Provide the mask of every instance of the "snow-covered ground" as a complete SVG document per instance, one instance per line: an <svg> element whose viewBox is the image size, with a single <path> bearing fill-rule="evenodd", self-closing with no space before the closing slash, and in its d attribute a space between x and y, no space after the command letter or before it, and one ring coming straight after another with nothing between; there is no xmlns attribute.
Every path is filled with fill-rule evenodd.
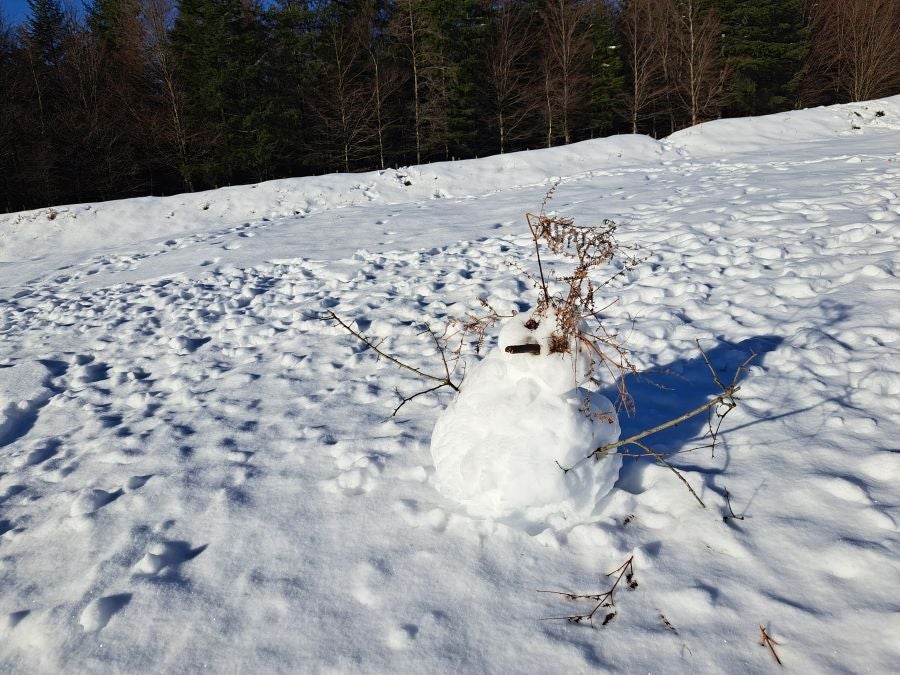
<svg viewBox="0 0 900 675"><path fill-rule="evenodd" d="M663 140L624 136L555 149L397 171L288 180L198 194L71 206L0 217L0 672L473 672L770 672L778 666L757 640L764 624L784 665L798 672L894 673L900 660L900 278L900 96L888 100L702 125ZM377 360L346 332L319 319L328 308L384 341L381 348L423 368L441 367L429 337L416 329L475 309L480 295L504 312L534 303L534 291L508 261L532 264L524 217L560 178L551 208L584 224L614 218L624 242L641 244L650 259L611 292L604 323L627 336L634 360L648 372L630 385L639 412L620 421L625 436L699 405L717 392L694 343L698 338L724 376L757 352L715 457L704 450L672 458L708 506L703 510L668 469L642 460L626 460L614 489L587 516L533 524L479 518L435 489L430 444L432 427L453 393L417 398L389 420L397 395L422 388L414 374ZM616 617L597 629L542 619L592 609L537 589L600 593L612 584L605 575L633 555L636 588L616 590ZM703 425L696 419L663 433L653 448L669 452L689 447ZM737 519L724 520L726 487Z"/></svg>

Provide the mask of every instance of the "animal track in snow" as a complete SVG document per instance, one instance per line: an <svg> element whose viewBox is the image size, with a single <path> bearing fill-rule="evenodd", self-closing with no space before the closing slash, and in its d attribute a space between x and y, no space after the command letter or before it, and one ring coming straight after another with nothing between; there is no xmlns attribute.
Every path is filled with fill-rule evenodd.
<svg viewBox="0 0 900 675"><path fill-rule="evenodd" d="M163 580L181 580L181 569L184 564L192 560L205 551L208 545L203 545L193 548L189 542L180 540L171 540L151 545L147 553L137 564L134 569L137 576L148 577Z"/></svg>
<svg viewBox="0 0 900 675"><path fill-rule="evenodd" d="M125 492L121 489L111 492L95 488L82 490L70 506L70 515L74 517L91 515L101 508L121 497Z"/></svg>
<svg viewBox="0 0 900 675"><path fill-rule="evenodd" d="M102 597L92 602L82 611L79 621L85 632L94 632L102 630L109 622L113 616L125 608L133 597L129 592Z"/></svg>

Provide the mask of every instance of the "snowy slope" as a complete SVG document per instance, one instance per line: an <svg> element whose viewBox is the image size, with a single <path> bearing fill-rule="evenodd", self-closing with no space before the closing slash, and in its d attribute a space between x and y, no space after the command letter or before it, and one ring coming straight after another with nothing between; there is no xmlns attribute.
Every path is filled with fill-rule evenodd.
<svg viewBox="0 0 900 675"><path fill-rule="evenodd" d="M565 148L358 176L323 176L165 198L114 202L0 216L0 672L172 672L208 668L216 672L771 672L777 664L757 640L765 624L786 667L801 672L894 672L900 659L900 452L900 302L900 96L881 101L703 125L658 142L639 137L616 137ZM550 207L585 224L610 217L620 223L623 241L642 244L650 259L613 292L620 300L605 311L607 325L626 334L635 360L650 373L632 386L639 414L621 419L625 436L701 403L716 391L694 344L699 338L724 375L757 351L721 448L673 458L708 506L704 511L665 467L627 459L615 489L584 519L533 526L476 518L435 490L429 446L432 426L450 397L416 399L389 421L396 389L409 394L420 386L414 374L377 361L346 333L318 319L329 308L385 340L381 348L428 369L437 356L416 325L462 315L483 294L500 310L521 309L535 298L507 260L530 260L523 213L537 208L554 177L563 177ZM616 619L598 629L539 619L589 609L536 589L601 592L611 585L605 575L633 555L638 588L616 591ZM689 447L702 424L691 421L665 433L653 447L669 452ZM726 487L739 520L724 521Z"/></svg>

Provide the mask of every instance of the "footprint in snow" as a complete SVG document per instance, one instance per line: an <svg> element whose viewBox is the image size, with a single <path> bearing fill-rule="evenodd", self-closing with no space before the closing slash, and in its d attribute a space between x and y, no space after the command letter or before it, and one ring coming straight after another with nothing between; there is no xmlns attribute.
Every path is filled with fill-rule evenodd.
<svg viewBox="0 0 900 675"><path fill-rule="evenodd" d="M104 628L113 616L129 604L132 598L132 594L128 593L123 593L102 597L88 605L81 614L80 623L86 632L95 632Z"/></svg>
<svg viewBox="0 0 900 675"><path fill-rule="evenodd" d="M189 542L181 540L165 541L152 545L145 556L136 564L135 571L135 576L167 580L179 580L181 576L181 566L185 563L192 560L205 551L207 544L192 548Z"/></svg>
<svg viewBox="0 0 900 675"><path fill-rule="evenodd" d="M410 648L417 638L419 633L419 627L413 624L406 623L392 628L388 633L386 641L389 647L394 650L402 650Z"/></svg>
<svg viewBox="0 0 900 675"><path fill-rule="evenodd" d="M70 515L74 517L91 515L98 510L122 496L125 492L121 488L113 492L108 492L101 489L92 488L83 490L73 502L70 508Z"/></svg>

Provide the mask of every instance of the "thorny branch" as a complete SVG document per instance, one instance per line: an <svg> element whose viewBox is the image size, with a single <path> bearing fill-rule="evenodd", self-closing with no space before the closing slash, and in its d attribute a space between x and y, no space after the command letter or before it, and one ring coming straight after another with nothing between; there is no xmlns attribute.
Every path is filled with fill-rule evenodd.
<svg viewBox="0 0 900 675"><path fill-rule="evenodd" d="M579 594L562 591L540 590L536 592L560 595L571 601L588 600L596 602L596 606L588 614L575 614L562 616L548 617L541 620L564 620L572 624L588 623L593 627L593 617L602 609L610 609L606 614L601 624L603 626L607 625L616 615L616 611L612 610L615 605L614 598L614 593L624 576L628 588L632 590L638 587L638 582L634 578L633 555L616 569L605 576L609 577L617 575L615 580L610 589L600 594Z"/></svg>

